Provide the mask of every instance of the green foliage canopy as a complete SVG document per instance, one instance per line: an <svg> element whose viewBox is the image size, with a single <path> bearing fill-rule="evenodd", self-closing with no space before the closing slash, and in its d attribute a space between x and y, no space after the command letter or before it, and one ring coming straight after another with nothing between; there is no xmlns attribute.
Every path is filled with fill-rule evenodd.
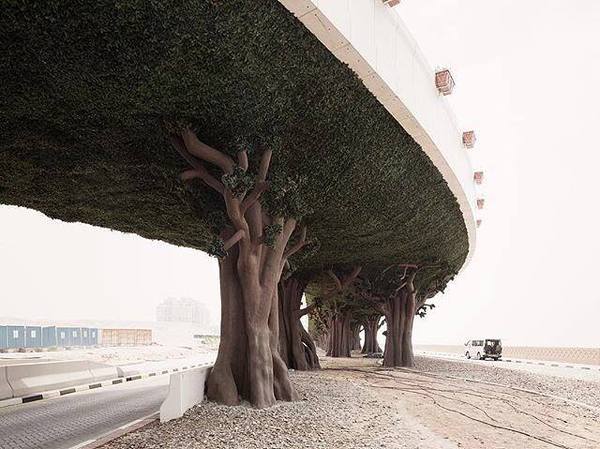
<svg viewBox="0 0 600 449"><path fill-rule="evenodd" d="M0 203L27 206L64 221L80 221L214 253L214 232L224 221L222 198L197 182L184 189L177 176L187 166L166 141L163 125L168 120L190 123L204 142L233 155L242 147L256 149L250 155L251 167L255 167L262 147L274 150L272 169L273 191L264 198L274 208L283 206L276 202L279 179L295 186L284 212L305 215L310 237L319 239L320 251L298 260L298 269L308 272L335 265L349 266L355 263L386 266L392 261L417 263L431 259L446 260L450 272L456 272L464 262L468 249L467 233L459 207L445 181L421 149L348 68L341 63L277 1L154 0L150 1L120 0L34 2L7 0L0 7L0 45L4 52L0 64ZM250 181L237 172L228 181L241 190L247 189Z"/></svg>

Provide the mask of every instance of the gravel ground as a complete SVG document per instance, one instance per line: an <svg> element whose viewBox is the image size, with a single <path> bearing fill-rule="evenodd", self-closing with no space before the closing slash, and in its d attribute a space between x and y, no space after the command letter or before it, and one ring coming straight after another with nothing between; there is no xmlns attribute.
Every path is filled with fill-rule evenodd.
<svg viewBox="0 0 600 449"><path fill-rule="evenodd" d="M382 398L378 391L366 387L363 382L353 382L354 373L320 371L322 372L295 372L291 374L292 380L303 400L293 403L281 403L269 409L258 410L246 406L238 407L225 407L208 402L187 412L182 419L162 424L152 424L139 431L124 436L102 447L110 449L173 448L250 449L254 448L275 449L318 449L423 448L457 448L452 444L436 436L418 423L391 398Z"/></svg>
<svg viewBox="0 0 600 449"><path fill-rule="evenodd" d="M514 387L522 388L581 402L600 408L600 375L598 382L588 381L536 374L493 366L486 366L482 363L476 364L425 357L416 357L416 369L427 372L442 374L489 382L493 382Z"/></svg>
<svg viewBox="0 0 600 449"><path fill-rule="evenodd" d="M379 367L380 360L359 358L337 359L322 357L323 370L315 372L291 372L291 379L303 400L293 403L280 403L269 409L257 410L247 406L225 407L210 403L204 403L188 411L183 418L164 424L154 423L105 445L103 449L201 449L205 448L218 449L364 449L387 448L425 449L600 449L600 410L592 410L560 400L518 391L509 388L451 379L439 375L451 375L530 389L594 405L598 399L598 383L543 376L495 367L419 357L417 361L418 372L400 369L384 370Z"/></svg>

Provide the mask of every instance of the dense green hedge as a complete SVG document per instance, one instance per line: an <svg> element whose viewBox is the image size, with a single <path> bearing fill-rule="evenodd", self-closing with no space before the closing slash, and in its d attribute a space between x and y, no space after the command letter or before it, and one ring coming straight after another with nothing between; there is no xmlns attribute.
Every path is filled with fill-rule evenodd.
<svg viewBox="0 0 600 449"><path fill-rule="evenodd" d="M273 173L294 178L314 212L308 218L310 235L320 238L321 251L301 263L304 270L335 264L409 262L431 259L446 260L455 271L463 264L468 248L466 229L457 203L439 172L416 144L347 67L340 63L276 0L110 1L3 1L0 7L0 45L4 52L0 64L0 203L24 205L66 221L79 221L204 250L211 241L206 211L221 203L204 187L185 192L176 177L185 164L166 142L161 125L165 119L190 120L203 141L230 152L241 141L275 146Z"/></svg>

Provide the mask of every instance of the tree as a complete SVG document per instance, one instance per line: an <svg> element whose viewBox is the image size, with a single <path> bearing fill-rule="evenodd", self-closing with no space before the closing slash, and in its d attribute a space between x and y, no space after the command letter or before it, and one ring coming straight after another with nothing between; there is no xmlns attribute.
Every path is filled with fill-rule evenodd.
<svg viewBox="0 0 600 449"><path fill-rule="evenodd" d="M207 394L209 398L228 405L238 404L240 398L247 399L256 407L266 407L274 404L277 399L296 400L296 394L289 380L286 365L279 353L279 323L278 284L287 260L306 245L306 227L302 227L295 243L288 245L298 224L305 212L297 190L286 186L277 192L267 180L272 153L272 148L264 148L254 180L249 174L248 148L242 146L237 154L237 162L226 154L202 143L188 126L171 126L170 140L174 147L192 167L181 174L182 180L200 179L223 197L229 222L223 226L215 243L215 253L219 258L221 293L221 337L217 359L207 381ZM221 180L217 179L203 164L210 164L222 172ZM261 198L268 191L273 195L269 201L262 202Z"/></svg>
<svg viewBox="0 0 600 449"><path fill-rule="evenodd" d="M376 313L364 318L363 322L364 336L364 343L361 352L364 354L380 353L382 351L377 340L377 335L379 330L383 323L381 319L381 314Z"/></svg>
<svg viewBox="0 0 600 449"><path fill-rule="evenodd" d="M308 281L300 276L291 276L279 282L279 318L280 328L279 332L280 342L279 349L283 360L289 368L303 371L321 368L320 366L315 343L300 321L302 317L310 313L315 307L314 303L301 309L302 297Z"/></svg>
<svg viewBox="0 0 600 449"><path fill-rule="evenodd" d="M355 266L350 273L338 277L333 270L327 270L326 274L333 280L333 288L329 288L325 289L326 295L325 302L329 305L328 328L329 341L327 351L327 355L333 357L350 357L352 348L354 344L353 333L351 325L352 319L352 310L344 304L349 287L361 272L362 266Z"/></svg>
<svg viewBox="0 0 600 449"><path fill-rule="evenodd" d="M360 331L363 324L358 320L353 312L353 318L350 324L351 332L350 331L351 340L349 344L351 351L361 350L360 335Z"/></svg>
<svg viewBox="0 0 600 449"><path fill-rule="evenodd" d="M387 367L399 366L406 367L414 367L414 355L412 337L415 315L423 313L426 300L443 290L452 276L446 263L432 262L434 263L424 263L420 266L413 264L406 264L392 265L381 271L372 273L371 278L363 277L357 286L360 295L368 301L385 316L386 328L386 339L383 365ZM444 275L440 280L440 268Z"/></svg>
<svg viewBox="0 0 600 449"><path fill-rule="evenodd" d="M298 263L296 273L310 277L331 267L382 267L401 257L415 262L434 257L447 258L455 271L461 267L469 250L465 218L441 173L419 146L347 66L338 60L280 2L190 0L141 3L99 0L58 7L56 2L3 2L1 9L0 95L5 106L0 111L0 203L29 207L61 221L86 223L219 255L223 299L223 347L215 372L225 372L220 385L212 378L209 396L230 404L246 398L261 406L271 404L274 397L293 397L274 345L277 335L277 262L303 235L299 219L322 244L317 254ZM255 320L257 337L252 349L241 343L248 342ZM259 180L261 160L269 160L264 181ZM185 161L169 147L172 140L184 151ZM256 353L265 358L265 369L258 369ZM269 326L269 348L265 347L265 321ZM253 320L246 320L252 309L258 313ZM302 200L303 208L293 207L295 199ZM178 178L184 166L183 184Z"/></svg>

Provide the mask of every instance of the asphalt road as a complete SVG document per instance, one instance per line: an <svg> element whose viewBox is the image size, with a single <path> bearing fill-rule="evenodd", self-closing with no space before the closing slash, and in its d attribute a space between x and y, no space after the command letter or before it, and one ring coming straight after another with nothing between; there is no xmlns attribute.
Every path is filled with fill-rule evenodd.
<svg viewBox="0 0 600 449"><path fill-rule="evenodd" d="M160 376L155 378L133 382L129 384L116 385L57 398L8 407L0 409L0 449L57 449L70 448L88 440L98 437L132 421L145 417L158 411L168 391L169 376Z"/></svg>

